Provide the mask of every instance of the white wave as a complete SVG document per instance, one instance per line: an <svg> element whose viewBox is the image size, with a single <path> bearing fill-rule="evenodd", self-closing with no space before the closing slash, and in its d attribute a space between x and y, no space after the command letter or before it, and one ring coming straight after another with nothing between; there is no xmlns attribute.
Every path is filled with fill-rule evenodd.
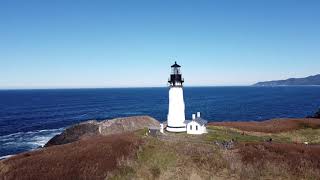
<svg viewBox="0 0 320 180"><path fill-rule="evenodd" d="M7 155L5 156L1 156L0 159L1 160L9 158L15 155Z"/></svg>
<svg viewBox="0 0 320 180"><path fill-rule="evenodd" d="M25 132L20 132L12 134L1 136L0 137L0 152L9 152L13 153L25 151L28 151L36 149L39 147L43 147L50 139L56 135L61 133L64 129L65 128L60 128L58 129L50 129L33 131ZM1 154L4 155L6 154ZM4 157L6 156L1 156Z"/></svg>
<svg viewBox="0 0 320 180"><path fill-rule="evenodd" d="M23 132L19 132L7 135L0 136L0 140L4 138L9 138L23 135L34 134L45 132L47 133L48 131L48 133L53 132L60 132L65 128L61 128L57 129L49 129L39 130L33 131Z"/></svg>

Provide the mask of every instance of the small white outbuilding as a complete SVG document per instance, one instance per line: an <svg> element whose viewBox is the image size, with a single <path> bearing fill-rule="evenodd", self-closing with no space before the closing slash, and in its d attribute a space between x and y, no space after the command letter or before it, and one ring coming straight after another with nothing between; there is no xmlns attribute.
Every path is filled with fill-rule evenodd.
<svg viewBox="0 0 320 180"><path fill-rule="evenodd" d="M190 121L188 121L187 126L187 134L202 134L207 133L206 127L207 123L208 122L200 117L200 112L198 112L197 115L196 117L196 114L193 114L192 116L192 120Z"/></svg>

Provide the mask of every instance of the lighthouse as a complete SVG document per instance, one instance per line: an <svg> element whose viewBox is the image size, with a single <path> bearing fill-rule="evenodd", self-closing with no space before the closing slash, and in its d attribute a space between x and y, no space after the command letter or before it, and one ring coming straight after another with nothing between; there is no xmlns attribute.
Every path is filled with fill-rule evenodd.
<svg viewBox="0 0 320 180"><path fill-rule="evenodd" d="M171 66L171 74L168 82L169 84L169 106L167 120L167 126L166 130L170 132L185 132L186 130L185 115L185 106L183 92L183 86L184 80L182 76L180 69L182 67L175 62L176 63Z"/></svg>

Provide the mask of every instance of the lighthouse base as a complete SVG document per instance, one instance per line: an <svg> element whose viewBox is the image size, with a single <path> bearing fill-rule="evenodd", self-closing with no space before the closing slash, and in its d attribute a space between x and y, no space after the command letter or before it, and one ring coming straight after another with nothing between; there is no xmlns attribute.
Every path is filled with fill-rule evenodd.
<svg viewBox="0 0 320 180"><path fill-rule="evenodd" d="M166 129L167 131L172 132L186 132L187 131L186 126L176 127L167 126Z"/></svg>

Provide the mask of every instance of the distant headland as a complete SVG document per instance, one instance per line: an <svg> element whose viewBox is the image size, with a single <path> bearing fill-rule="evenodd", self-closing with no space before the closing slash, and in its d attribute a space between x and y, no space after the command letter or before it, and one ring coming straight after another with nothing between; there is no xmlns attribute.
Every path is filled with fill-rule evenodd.
<svg viewBox="0 0 320 180"><path fill-rule="evenodd" d="M259 82L253 85L254 86L296 86L303 85L305 86L320 85L320 74L317 75L311 76L310 76L303 78L292 78L284 80L277 80L271 81Z"/></svg>

